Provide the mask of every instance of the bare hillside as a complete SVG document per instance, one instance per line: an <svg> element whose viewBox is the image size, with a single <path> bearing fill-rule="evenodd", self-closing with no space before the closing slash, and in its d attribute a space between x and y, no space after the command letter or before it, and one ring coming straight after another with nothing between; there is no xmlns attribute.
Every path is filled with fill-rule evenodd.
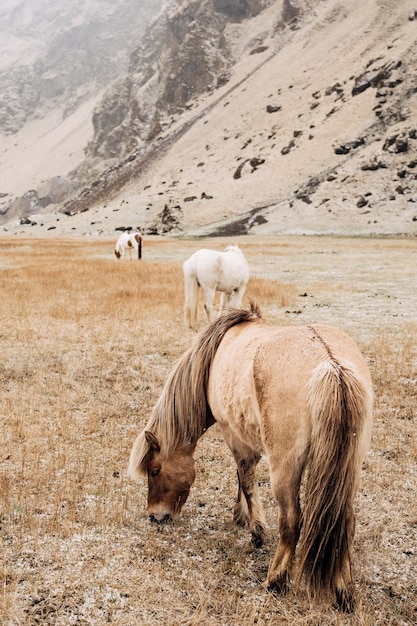
<svg viewBox="0 0 417 626"><path fill-rule="evenodd" d="M183 102L176 114L166 106L164 119L161 109L152 118L152 131L133 150L111 160L90 142L86 159L77 172L85 172L90 181L71 202L61 205L62 215L43 213L32 216L27 225L16 223L7 226L8 232L42 233L111 234L118 227L135 227L146 233L195 235L249 233L415 234L417 222L417 120L416 39L417 20L413 2L378 1L341 3L337 0L314 0L299 2L287 0L254 5L248 14L223 21L223 75L227 68L226 79ZM163 56L154 61L159 72L176 69L166 45ZM142 108L156 96L151 78L142 84ZM195 2L174 3L170 20L190 11ZM104 118L103 101L96 111L96 132ZM125 104L129 112L123 123L130 124L135 107ZM92 181L91 175L97 167L101 169ZM132 120L140 126L141 115ZM175 48L178 61L182 48Z"/></svg>
<svg viewBox="0 0 417 626"><path fill-rule="evenodd" d="M31 190L36 190L42 182L56 176L63 178L84 158L83 150L92 133L92 111L107 85L128 68L129 54L138 44L150 19L158 13L163 0L74 0L69 3L61 0L4 0L0 6L0 218L14 199ZM24 200L17 214L25 214ZM27 203L30 212L29 197Z"/></svg>

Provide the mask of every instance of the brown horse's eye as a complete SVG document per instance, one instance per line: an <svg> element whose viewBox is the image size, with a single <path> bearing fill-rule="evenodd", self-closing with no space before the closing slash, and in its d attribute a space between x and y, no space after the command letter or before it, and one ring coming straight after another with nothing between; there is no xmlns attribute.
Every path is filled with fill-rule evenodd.
<svg viewBox="0 0 417 626"><path fill-rule="evenodd" d="M150 474L153 476L157 476L159 475L161 470L159 469L161 468L155 468L150 471Z"/></svg>

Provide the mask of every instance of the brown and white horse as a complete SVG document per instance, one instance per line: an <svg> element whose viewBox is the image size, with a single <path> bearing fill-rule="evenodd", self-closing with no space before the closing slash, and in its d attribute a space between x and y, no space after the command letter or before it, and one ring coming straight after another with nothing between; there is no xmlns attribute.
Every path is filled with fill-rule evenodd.
<svg viewBox="0 0 417 626"><path fill-rule="evenodd" d="M116 243L114 252L117 259L120 259L122 256L132 258L132 254L133 250L137 250L137 258L141 260L142 252L142 236L138 233L131 233L123 232L119 237Z"/></svg>
<svg viewBox="0 0 417 626"><path fill-rule="evenodd" d="M346 611L354 610L354 582L351 563L351 548L355 527L353 503L359 484L362 463L370 441L372 421L373 391L369 369L357 346L349 336L335 327L324 325L277 327L264 321L257 306L252 303L249 310L233 310L218 318L198 335L195 342L179 361L170 374L147 425L134 442L130 457L129 472L132 477L148 477L148 511L151 521L161 522L178 518L195 478L194 452L198 440L213 423L217 422L237 464L239 489L234 510L234 522L239 525L249 524L253 545L262 546L265 535L265 523L255 478L255 468L263 453L268 457L272 490L279 508L279 543L268 572L266 587L284 593L289 589L296 548L298 543L298 565L295 582L305 578L309 596L336 600L339 607ZM306 477L302 512L300 504L300 482L305 471Z"/></svg>

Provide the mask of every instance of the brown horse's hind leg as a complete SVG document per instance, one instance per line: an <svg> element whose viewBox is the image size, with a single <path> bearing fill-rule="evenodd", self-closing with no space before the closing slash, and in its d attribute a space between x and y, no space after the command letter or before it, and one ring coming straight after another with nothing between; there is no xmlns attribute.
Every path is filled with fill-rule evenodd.
<svg viewBox="0 0 417 626"><path fill-rule="evenodd" d="M279 482L272 477L272 486L276 500L279 506L279 540L276 552L270 566L266 583L266 587L271 590L281 593L286 593L289 589L291 578L291 573L296 547L300 533L300 520L301 514L299 500L299 489L300 477L294 482L286 481L285 476L289 475L280 471L279 476Z"/></svg>

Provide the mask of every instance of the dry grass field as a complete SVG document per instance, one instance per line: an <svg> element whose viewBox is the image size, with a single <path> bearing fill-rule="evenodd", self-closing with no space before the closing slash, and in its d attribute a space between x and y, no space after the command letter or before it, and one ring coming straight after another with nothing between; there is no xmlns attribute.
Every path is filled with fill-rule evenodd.
<svg viewBox="0 0 417 626"><path fill-rule="evenodd" d="M0 623L8 626L45 625L189 626L314 625L408 625L417 624L417 300L416 291L417 239L355 239L308 237L247 238L209 241L145 240L142 261L115 260L112 241L8 239L0 240L1 346L0 375ZM269 525L267 543L260 551L250 547L248 531L231 526L236 486L234 462L215 425L197 446L198 476L178 524L154 527L146 516L146 485L134 483L125 476L132 442L145 423L173 364L194 337L182 324L183 291L181 262L199 247L222 247L239 241L252 270L247 294L258 302L266 319L279 325L326 321L344 328L357 340L372 370L376 397L372 446L364 466L362 485L356 501L357 523L354 557L359 604L355 615L344 615L327 606L310 605L303 588L279 598L261 587L277 542L276 508L270 492L267 464L261 460L258 476Z"/></svg>

